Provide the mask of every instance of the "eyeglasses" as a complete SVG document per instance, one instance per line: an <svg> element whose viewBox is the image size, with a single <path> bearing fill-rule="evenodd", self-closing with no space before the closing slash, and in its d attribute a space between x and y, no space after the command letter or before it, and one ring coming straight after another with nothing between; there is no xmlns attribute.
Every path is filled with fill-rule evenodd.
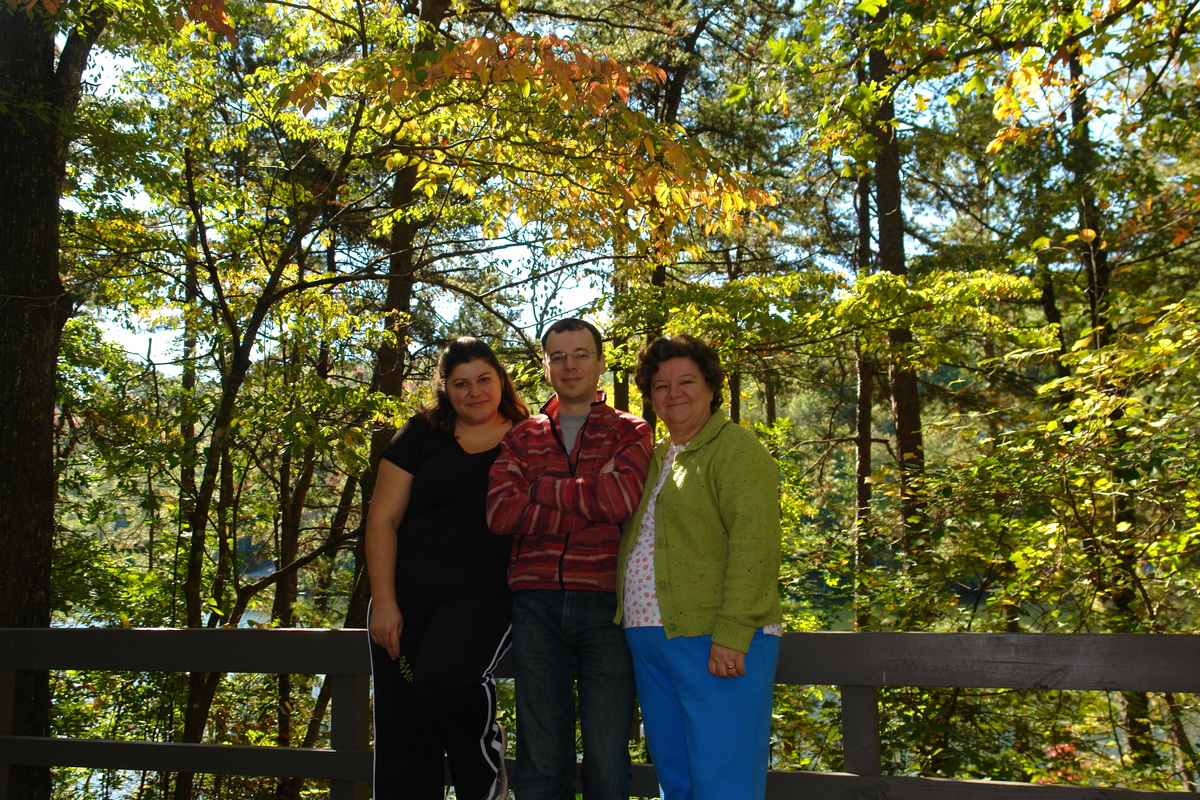
<svg viewBox="0 0 1200 800"><path fill-rule="evenodd" d="M553 367L560 367L565 366L569 358L573 358L577 365L585 365L590 361L593 356L593 352L585 349L581 349L572 353L556 352L548 354L546 357L547 362Z"/></svg>

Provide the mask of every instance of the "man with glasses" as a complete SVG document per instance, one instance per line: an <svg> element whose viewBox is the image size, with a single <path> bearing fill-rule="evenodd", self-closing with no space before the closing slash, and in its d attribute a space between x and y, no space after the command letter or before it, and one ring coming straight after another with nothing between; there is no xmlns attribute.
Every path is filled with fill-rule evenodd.
<svg viewBox="0 0 1200 800"><path fill-rule="evenodd" d="M513 787L517 800L573 800L575 796L575 683L577 687L583 762L583 800L627 800L631 776L628 742L633 720L634 690L632 667L623 632L615 622L615 567L621 526L637 508L648 466L653 434L643 419L608 406L597 385L605 366L600 332L587 321L568 317L549 326L541 339L544 373L555 393L538 414L509 431L489 475L488 518L493 533L514 535L508 580L513 593L513 653L518 731L517 766Z"/></svg>

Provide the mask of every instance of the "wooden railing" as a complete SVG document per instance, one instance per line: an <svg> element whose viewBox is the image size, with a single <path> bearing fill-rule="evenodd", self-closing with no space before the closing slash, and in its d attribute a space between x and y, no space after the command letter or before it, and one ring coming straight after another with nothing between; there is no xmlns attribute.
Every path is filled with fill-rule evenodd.
<svg viewBox="0 0 1200 800"><path fill-rule="evenodd" d="M6 800L8 764L329 779L331 800L357 800L368 797L372 763L368 742L368 658L365 632L358 630L201 629L168 630L59 628L55 629L0 629L0 800ZM768 777L767 800L1116 800L1192 798L1195 794L1012 783L881 776L878 688L899 686L1165 692L1200 692L1200 635L951 634L822 632L785 634L776 683L841 687L845 774L773 771ZM12 706L15 671L50 669L153 672L215 672L321 674L332 682L330 748L308 748L61 739L12 736ZM636 765L632 792L635 796L656 797L657 784L650 766Z"/></svg>

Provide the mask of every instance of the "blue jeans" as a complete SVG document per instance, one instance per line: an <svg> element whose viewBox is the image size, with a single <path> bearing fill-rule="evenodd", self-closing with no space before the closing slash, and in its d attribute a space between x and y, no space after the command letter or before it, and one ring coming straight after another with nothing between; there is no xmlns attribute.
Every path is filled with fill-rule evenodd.
<svg viewBox="0 0 1200 800"><path fill-rule="evenodd" d="M623 631L615 622L615 595L609 592L520 590L513 594L513 658L517 719L517 760L513 790L518 800L574 800L576 755L574 683L578 683L578 700L583 759L583 800L628 800L631 777L629 749L635 694L632 664Z"/></svg>

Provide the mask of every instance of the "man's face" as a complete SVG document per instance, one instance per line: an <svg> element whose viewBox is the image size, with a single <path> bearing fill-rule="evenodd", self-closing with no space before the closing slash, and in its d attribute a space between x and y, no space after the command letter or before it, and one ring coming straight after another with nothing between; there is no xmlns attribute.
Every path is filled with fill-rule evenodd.
<svg viewBox="0 0 1200 800"><path fill-rule="evenodd" d="M570 404L590 404L594 400L600 377L605 365L603 357L596 352L596 344L592 334L586 329L550 333L546 340L543 364L546 377L561 401Z"/></svg>

